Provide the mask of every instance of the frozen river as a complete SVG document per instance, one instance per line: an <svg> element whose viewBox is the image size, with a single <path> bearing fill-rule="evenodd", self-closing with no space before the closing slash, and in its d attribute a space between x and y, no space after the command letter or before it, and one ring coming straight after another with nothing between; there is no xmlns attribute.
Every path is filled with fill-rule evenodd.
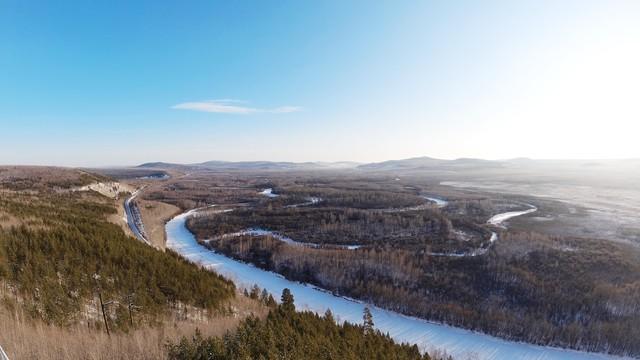
<svg viewBox="0 0 640 360"><path fill-rule="evenodd" d="M483 334L402 315L373 306L369 306L373 315L376 328L389 335L397 341L417 344L422 350L441 349L459 359L471 358L484 359L537 359L541 360L568 359L619 359L612 356L546 347L508 341ZM191 211L177 216L166 224L167 246L189 260L221 274L232 280L240 287L247 287L255 284L267 290L278 300L283 288L289 288L294 295L297 308L323 313L330 308L337 320L360 324L365 304L345 298L335 296L316 287L288 280L278 274L259 269L251 265L234 260L210 250L199 244L192 233L186 227L186 219L195 212Z"/></svg>

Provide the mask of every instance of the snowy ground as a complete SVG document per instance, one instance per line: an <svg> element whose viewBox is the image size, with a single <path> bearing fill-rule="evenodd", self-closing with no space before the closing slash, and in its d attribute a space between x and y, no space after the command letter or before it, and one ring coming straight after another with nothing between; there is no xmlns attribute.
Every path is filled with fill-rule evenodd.
<svg viewBox="0 0 640 360"><path fill-rule="evenodd" d="M417 344L422 350L443 349L457 358L463 359L468 358L505 360L518 359L554 360L559 359L618 359L612 356L546 347L507 341L483 334L409 317L369 305L372 312L375 324L377 328L393 337L396 341ZM294 295L297 308L323 313L330 308L337 320L360 324L365 304L345 298L334 296L330 293L316 287L287 280L279 274L262 270L251 265L236 261L214 252L197 243L195 236L185 227L186 219L193 211L176 216L166 224L167 246L191 261L231 279L240 287L248 287L256 284L278 298L284 288L289 288Z"/></svg>
<svg viewBox="0 0 640 360"><path fill-rule="evenodd" d="M426 196L423 196L423 198L430 201L435 203L437 207L442 208L447 206L448 205L448 201L439 198Z"/></svg>
<svg viewBox="0 0 640 360"><path fill-rule="evenodd" d="M277 194L273 193L273 189L272 188L268 188L260 192L260 194L267 197L274 198L280 196Z"/></svg>
<svg viewBox="0 0 640 360"><path fill-rule="evenodd" d="M94 191L112 199L116 199L120 193L130 192L133 190L131 186L117 182L97 182L85 186L73 188L72 191Z"/></svg>
<svg viewBox="0 0 640 360"><path fill-rule="evenodd" d="M531 205L527 205L531 207L530 209L522 211L517 211L507 212L495 215L488 220L487 223L495 226L504 227L504 222L512 218L532 213L537 211L536 207Z"/></svg>

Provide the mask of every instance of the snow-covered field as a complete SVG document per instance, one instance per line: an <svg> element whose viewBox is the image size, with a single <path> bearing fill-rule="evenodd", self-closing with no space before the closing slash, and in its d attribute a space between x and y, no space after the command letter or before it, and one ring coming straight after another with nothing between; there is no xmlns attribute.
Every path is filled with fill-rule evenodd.
<svg viewBox="0 0 640 360"><path fill-rule="evenodd" d="M382 331L391 335L396 341L417 344L422 350L443 349L456 358L463 359L467 358L507 360L520 359L554 360L559 359L618 359L612 356L539 346L503 340L487 335L406 316L369 305L374 318L375 326ZM345 298L335 296L316 287L287 280L279 274L262 270L251 265L236 261L214 252L197 243L195 237L186 227L186 218L195 212L191 211L177 216L166 224L167 246L191 261L230 278L240 287L248 287L254 284L266 289L277 299L284 288L289 288L294 295L297 308L323 313L330 308L337 320L360 323L365 304Z"/></svg>

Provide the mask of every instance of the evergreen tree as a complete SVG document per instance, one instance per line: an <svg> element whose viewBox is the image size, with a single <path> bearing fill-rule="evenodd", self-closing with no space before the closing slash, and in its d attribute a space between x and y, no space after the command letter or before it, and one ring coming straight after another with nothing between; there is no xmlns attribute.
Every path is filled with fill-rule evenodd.
<svg viewBox="0 0 640 360"><path fill-rule="evenodd" d="M251 289L250 295L249 296L250 298L255 300L259 299L260 291L260 287L259 289L258 285L254 285Z"/></svg>
<svg viewBox="0 0 640 360"><path fill-rule="evenodd" d="M295 360L299 359L312 360L343 359L354 360L388 359L401 360L430 360L429 354L421 354L417 346L413 345L395 343L389 336L376 332L366 334L363 327L347 323L337 324L311 312L294 312L272 311L263 319L251 316L242 321L234 332L230 332L222 338L203 338L198 334L191 339L183 338L180 342L167 344L169 360L280 360L284 359Z"/></svg>
<svg viewBox="0 0 640 360"><path fill-rule="evenodd" d="M265 289L263 289L261 294L260 297L260 301L264 304L266 305L268 301L269 295L270 295L269 292Z"/></svg>
<svg viewBox="0 0 640 360"><path fill-rule="evenodd" d="M281 303L280 307L283 311L288 313L293 312L295 311L294 298L291 292L288 288L284 288L281 297Z"/></svg>
<svg viewBox="0 0 640 360"><path fill-rule="evenodd" d="M371 334L373 331L374 324L373 319L373 317L369 308L365 306L363 313L363 327L365 334Z"/></svg>
<svg viewBox="0 0 640 360"><path fill-rule="evenodd" d="M277 305L276 301L275 300L271 294L270 295L269 293L268 298L266 302L266 305L271 308L275 308Z"/></svg>
<svg viewBox="0 0 640 360"><path fill-rule="evenodd" d="M324 318L329 321L334 322L335 322L334 316L333 315L330 309L327 309L324 315Z"/></svg>

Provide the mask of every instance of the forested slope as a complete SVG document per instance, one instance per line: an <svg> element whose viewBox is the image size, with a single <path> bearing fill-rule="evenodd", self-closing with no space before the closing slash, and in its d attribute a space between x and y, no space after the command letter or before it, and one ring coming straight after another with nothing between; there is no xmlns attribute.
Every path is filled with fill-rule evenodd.
<svg viewBox="0 0 640 360"><path fill-rule="evenodd" d="M209 310L224 311L224 302L235 296L234 284L217 275L199 268L170 253L159 252L125 235L121 228L106 221L106 216L115 212L114 207L99 195L92 193L40 191L36 193L22 193L4 192L0 201L0 208L5 219L13 219L16 225L0 230L0 279L8 283L22 307L35 317L50 323L64 325L80 320L87 304L92 304L99 293L105 301L115 301L109 308L114 327L129 326L128 303L133 302L145 321L151 321L170 307L182 304Z"/></svg>

